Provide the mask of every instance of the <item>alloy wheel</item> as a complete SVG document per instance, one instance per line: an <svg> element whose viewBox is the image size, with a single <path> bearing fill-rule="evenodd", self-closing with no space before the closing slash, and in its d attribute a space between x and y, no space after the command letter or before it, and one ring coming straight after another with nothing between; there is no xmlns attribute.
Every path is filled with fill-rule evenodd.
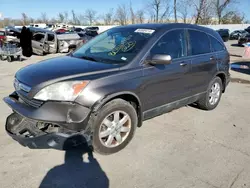
<svg viewBox="0 0 250 188"><path fill-rule="evenodd" d="M116 147L123 143L125 141L129 134L131 129L131 119L129 115L126 112L122 111L115 111L105 117L101 124L99 131L99 138L102 144L106 147L113 148L111 147Z"/></svg>
<svg viewBox="0 0 250 188"><path fill-rule="evenodd" d="M221 91L220 86L220 84L216 82L216 83L213 84L209 94L209 102L211 105L215 105L218 101L220 96Z"/></svg>

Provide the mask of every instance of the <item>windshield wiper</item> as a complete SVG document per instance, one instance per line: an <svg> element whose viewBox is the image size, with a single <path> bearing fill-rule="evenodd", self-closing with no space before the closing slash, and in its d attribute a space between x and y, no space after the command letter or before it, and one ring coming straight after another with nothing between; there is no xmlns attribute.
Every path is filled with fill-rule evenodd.
<svg viewBox="0 0 250 188"><path fill-rule="evenodd" d="M92 61L97 62L97 60L92 57L85 56L81 56L80 58Z"/></svg>

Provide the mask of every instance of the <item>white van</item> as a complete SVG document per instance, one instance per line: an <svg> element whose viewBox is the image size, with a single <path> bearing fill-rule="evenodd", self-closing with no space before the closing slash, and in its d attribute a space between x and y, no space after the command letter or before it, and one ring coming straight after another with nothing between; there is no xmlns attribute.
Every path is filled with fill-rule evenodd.
<svg viewBox="0 0 250 188"><path fill-rule="evenodd" d="M43 29L47 27L47 24L43 23L33 23L28 26L38 28L43 28Z"/></svg>

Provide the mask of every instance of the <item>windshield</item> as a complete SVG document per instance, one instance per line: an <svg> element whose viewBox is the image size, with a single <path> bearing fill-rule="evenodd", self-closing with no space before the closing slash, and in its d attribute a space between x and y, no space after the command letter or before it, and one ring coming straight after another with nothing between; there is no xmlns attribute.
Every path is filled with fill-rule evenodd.
<svg viewBox="0 0 250 188"><path fill-rule="evenodd" d="M112 63L116 64L121 63L129 63L138 53L143 47L149 39L154 35L155 31L151 29L147 29L125 28L114 28L103 33L94 38L77 50L72 54L73 57L84 58L91 60L104 62L105 63Z"/></svg>

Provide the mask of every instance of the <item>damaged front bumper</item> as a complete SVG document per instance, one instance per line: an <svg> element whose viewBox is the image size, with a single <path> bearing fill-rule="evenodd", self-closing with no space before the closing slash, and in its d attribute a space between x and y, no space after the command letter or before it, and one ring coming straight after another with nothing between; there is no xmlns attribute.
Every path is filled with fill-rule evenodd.
<svg viewBox="0 0 250 188"><path fill-rule="evenodd" d="M10 106L14 112L7 118L5 127L7 132L14 140L18 141L21 145L26 146L33 149L41 149L52 148L62 150L66 149L72 145L77 145L87 141L87 144L90 140L90 133L88 127L88 121L91 110L78 104L65 102L48 102L44 103L41 107L37 108L32 107L21 101L15 92L8 97L7 97L4 98L4 102L8 104L9 108Z"/></svg>

